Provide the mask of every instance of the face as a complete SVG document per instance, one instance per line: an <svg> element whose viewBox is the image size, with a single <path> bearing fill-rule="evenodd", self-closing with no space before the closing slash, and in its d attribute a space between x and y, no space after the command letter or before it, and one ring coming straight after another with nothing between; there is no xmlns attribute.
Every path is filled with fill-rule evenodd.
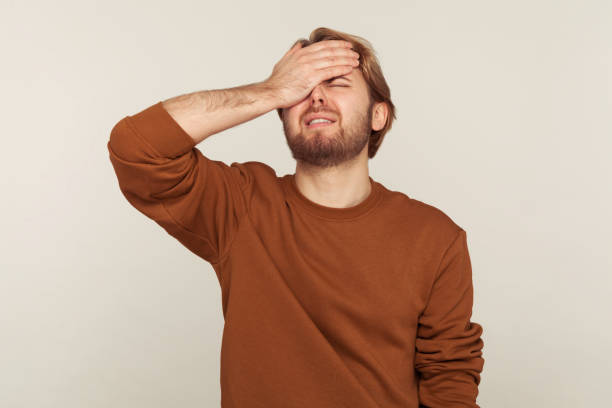
<svg viewBox="0 0 612 408"><path fill-rule="evenodd" d="M370 134L373 129L373 111L378 104L369 104L367 85L360 70L355 68L348 74L333 78L317 85L312 91L310 95L300 102L288 108L283 109L283 128L287 142L293 157L297 160L310 165L324 168L338 165L354 158L360 154L367 154L367 147ZM334 120L332 124L326 123L309 125L305 122L313 114L321 114ZM374 131L383 127L379 125ZM380 120L376 119L376 126Z"/></svg>

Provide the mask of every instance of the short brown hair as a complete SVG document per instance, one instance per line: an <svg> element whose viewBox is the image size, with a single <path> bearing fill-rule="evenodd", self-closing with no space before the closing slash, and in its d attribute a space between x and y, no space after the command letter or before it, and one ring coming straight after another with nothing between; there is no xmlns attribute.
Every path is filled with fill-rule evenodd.
<svg viewBox="0 0 612 408"><path fill-rule="evenodd" d="M396 108L391 100L390 89L384 77L374 50L370 42L364 38L324 27L319 27L312 31L308 39L301 38L294 42L293 46L300 42L305 47L314 43L325 40L344 40L352 43L352 49L360 55L359 58L360 63L357 68L361 71L368 87L368 92L371 105L376 102L385 102L389 110L385 126L381 130L371 132L368 147L368 157L373 158L380 146L386 133L391 129L394 119L396 119ZM282 109L278 107L277 112L282 120Z"/></svg>

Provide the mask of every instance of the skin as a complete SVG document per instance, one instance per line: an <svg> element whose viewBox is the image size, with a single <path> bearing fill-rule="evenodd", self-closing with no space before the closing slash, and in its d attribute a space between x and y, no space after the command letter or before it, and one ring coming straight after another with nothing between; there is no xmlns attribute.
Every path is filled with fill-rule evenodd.
<svg viewBox="0 0 612 408"><path fill-rule="evenodd" d="M284 135L292 154L296 160L295 181L301 193L310 200L321 205L338 208L352 207L365 200L371 192L368 163L368 142L371 131L381 130L387 121L388 109L384 102L370 103L367 84L360 69L354 67L350 73L329 79L318 84L305 99L290 107L282 109ZM329 113L337 120L330 126L308 129L303 120L310 113Z"/></svg>

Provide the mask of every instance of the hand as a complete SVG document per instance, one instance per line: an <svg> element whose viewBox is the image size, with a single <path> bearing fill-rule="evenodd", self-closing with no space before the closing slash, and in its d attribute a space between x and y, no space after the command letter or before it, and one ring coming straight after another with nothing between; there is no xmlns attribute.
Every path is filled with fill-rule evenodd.
<svg viewBox="0 0 612 408"><path fill-rule="evenodd" d="M272 73L263 83L266 88L271 91L278 103L276 108L287 108L299 102L309 95L314 87L325 80L350 73L354 67L359 66L359 54L351 49L352 44L343 40L323 40L303 48L300 42L296 43L274 66Z"/></svg>

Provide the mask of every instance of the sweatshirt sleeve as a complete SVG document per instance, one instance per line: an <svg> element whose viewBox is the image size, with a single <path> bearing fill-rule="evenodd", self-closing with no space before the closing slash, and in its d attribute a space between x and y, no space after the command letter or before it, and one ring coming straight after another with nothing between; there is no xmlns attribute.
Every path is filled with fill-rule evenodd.
<svg viewBox="0 0 612 408"><path fill-rule="evenodd" d="M107 145L112 165L116 174L121 191L131 205L158 224L191 251L210 263L217 263L229 249L240 222L247 210L246 201L243 192L252 179L246 164L234 162L230 165L205 157L195 146L195 142L168 113L160 101L136 114L122 118L112 129Z"/></svg>
<svg viewBox="0 0 612 408"><path fill-rule="evenodd" d="M434 408L463 407L478 408L476 401L484 360L482 356L483 341L481 335L483 330L481 325L470 321L473 303L473 289L471 264L467 244L466 232L462 228L444 253L425 309L420 317L417 331L415 367L419 374L419 393L420 407Z"/></svg>

